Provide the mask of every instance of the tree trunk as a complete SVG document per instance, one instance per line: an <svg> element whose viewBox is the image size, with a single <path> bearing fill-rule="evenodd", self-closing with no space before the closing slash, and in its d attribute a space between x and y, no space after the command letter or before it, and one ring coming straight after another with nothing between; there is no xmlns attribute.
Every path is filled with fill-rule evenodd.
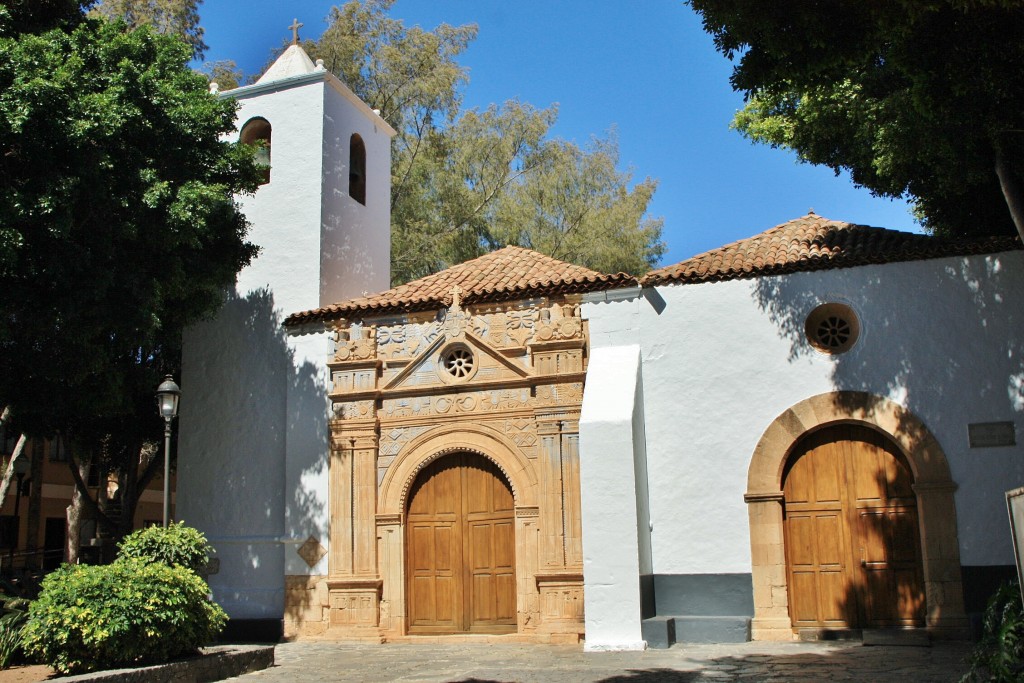
<svg viewBox="0 0 1024 683"><path fill-rule="evenodd" d="M5 500L9 489L11 480L14 474L14 464L23 451L27 440L26 436L22 434L17 443L5 470L3 476L2 481L0 481L0 503Z"/></svg>
<svg viewBox="0 0 1024 683"><path fill-rule="evenodd" d="M65 552L65 561L70 564L79 564L81 529L85 504L83 495L80 488L76 486L73 491L71 503L67 508L67 538ZM88 476L88 465L83 463L78 465L79 476L82 480Z"/></svg>
<svg viewBox="0 0 1024 683"><path fill-rule="evenodd" d="M998 142L995 146L995 170L1000 182L1001 187L1006 203L1019 235L1024 241L1024 193L1018 180L1011 169L1007 168L1002 147Z"/></svg>

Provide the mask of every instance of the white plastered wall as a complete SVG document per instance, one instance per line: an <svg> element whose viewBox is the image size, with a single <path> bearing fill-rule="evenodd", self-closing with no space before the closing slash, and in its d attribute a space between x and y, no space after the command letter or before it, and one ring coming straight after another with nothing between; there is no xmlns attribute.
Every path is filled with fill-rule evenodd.
<svg viewBox="0 0 1024 683"><path fill-rule="evenodd" d="M288 335L280 324L288 314L321 306L325 296L355 296L367 290L387 289L389 273L388 205L358 205L347 195L348 125L363 136L370 168L389 167L390 129L351 96L339 98L339 82L328 73L320 72L234 91L239 103L238 126L257 116L271 123L271 181L251 196L238 199L251 225L249 239L260 247L260 255L241 273L220 314L187 331L183 356L178 479L178 517L204 531L217 550L221 570L209 579L215 597L233 619L277 619L283 615L284 574L327 574L327 559L310 568L295 551L309 536L328 546L328 413L326 360L331 349L329 334L314 329ZM380 173L368 180L367 196L389 197L389 175L382 189L372 188Z"/></svg>
<svg viewBox="0 0 1024 683"><path fill-rule="evenodd" d="M604 344L591 352L580 423L580 447L582 455L580 465L584 576L585 649L589 651L645 649L640 627L641 607L640 575L651 572L650 539L644 493L647 486L644 462L643 385L640 364L640 349L630 319L637 313L637 301L622 301L616 308L623 316L605 320L610 325L597 329L591 324L591 335L600 334Z"/></svg>
<svg viewBox="0 0 1024 683"><path fill-rule="evenodd" d="M975 449L968 448L967 424L977 422L1013 421L1019 428L1024 407L1024 253L1011 253L888 264L728 282L660 287L635 300L585 305L595 357L603 347L619 346L631 330L641 347L653 566L654 574L725 574L751 572L748 512L743 500L750 457L765 428L786 409L813 395L840 390L861 391L886 397L909 408L933 432L947 456L955 483L961 562L965 565L1002 565L1014 563L1002 492L1024 484L1024 447ZM852 306L861 320L861 338L849 353L831 357L814 350L805 340L804 321L815 306L834 300ZM590 425L581 422L581 462L605 457L602 441L589 435ZM587 385L592 386L596 369L592 366ZM622 577L627 586L635 585L634 577Z"/></svg>

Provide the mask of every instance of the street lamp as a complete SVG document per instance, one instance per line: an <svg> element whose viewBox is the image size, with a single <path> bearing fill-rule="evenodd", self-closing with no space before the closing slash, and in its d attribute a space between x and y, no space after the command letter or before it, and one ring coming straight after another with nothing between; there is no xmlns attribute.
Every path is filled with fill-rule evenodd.
<svg viewBox="0 0 1024 683"><path fill-rule="evenodd" d="M164 455L165 459L164 468L163 509L163 526L168 528L170 516L169 512L170 508L169 480L170 472L170 448L171 426L172 419L177 415L180 393L180 388L173 380L172 375L168 374L158 388L156 394L159 414L164 418L165 423L164 438L165 436Z"/></svg>

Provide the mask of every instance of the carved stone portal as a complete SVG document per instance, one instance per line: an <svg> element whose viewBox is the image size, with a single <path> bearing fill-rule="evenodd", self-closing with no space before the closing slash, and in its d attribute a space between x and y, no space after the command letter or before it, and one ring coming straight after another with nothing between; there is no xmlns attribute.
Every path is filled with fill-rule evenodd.
<svg viewBox="0 0 1024 683"><path fill-rule="evenodd" d="M499 556L489 559L496 568L510 562L509 570L494 570L496 591L510 590L507 599L496 593L495 604L511 606L515 633L527 638L576 642L583 633L583 591L579 476L578 423L587 358L587 329L574 296L476 307L462 303L461 290L452 290L450 309L375 320L342 321L336 330L336 349L328 363L332 379L330 553L321 623L300 625L296 630L347 639L396 639L410 634L409 580L432 570L409 566L410 549L428 534L437 547L417 547L417 558L440 552L446 533L443 518L417 511L415 525L410 528L409 505L421 473L430 463L462 453L493 462L495 475L511 492L514 508L507 518L493 513ZM459 633L439 614L434 625L419 607L417 632ZM454 571L470 574L468 560L453 552ZM313 620L319 612L306 608L292 612ZM492 633L507 632L510 626L495 626ZM468 491L468 507L478 492ZM309 602L309 593L293 592ZM489 631L477 624L472 632ZM479 462L460 456L459 462Z"/></svg>

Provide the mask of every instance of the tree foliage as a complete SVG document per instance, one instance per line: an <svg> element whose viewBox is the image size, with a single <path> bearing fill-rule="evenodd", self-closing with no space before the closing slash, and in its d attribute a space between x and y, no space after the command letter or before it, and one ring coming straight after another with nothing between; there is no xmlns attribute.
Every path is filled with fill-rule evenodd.
<svg viewBox="0 0 1024 683"><path fill-rule="evenodd" d="M547 136L558 115L554 108L539 109L515 100L481 110L462 110L462 89L468 81L467 70L456 61L477 35L477 27L441 25L430 32L386 16L394 0L353 0L331 10L328 27L319 40L303 43L312 57L325 59L325 65L397 130L392 153L392 277L395 284L418 278L512 242L600 270L642 272L655 264L663 252L660 220L646 218L646 208L657 183L648 179L630 190L631 174L617 171L618 151L614 136L594 141L588 149ZM588 200L596 205L582 210Z"/></svg>
<svg viewBox="0 0 1024 683"><path fill-rule="evenodd" d="M1024 91L1019 84L1024 67L1024 6L1009 0L902 0L880 3L835 2L808 4L781 3L767 4L750 0L689 0L722 53L736 61L731 83L749 99L733 126L750 139L794 150L802 160L850 172L853 180L879 196L912 198L926 227L943 235L1012 234L1015 219L1008 208L1024 175Z"/></svg>
<svg viewBox="0 0 1024 683"><path fill-rule="evenodd" d="M75 457L127 474L122 491L131 496L156 469L141 444L159 437L161 424L153 406L153 393L163 374L177 368L181 331L186 324L220 306L224 290L256 251L245 239L247 223L233 202L233 194L255 190L260 173L249 151L220 140L234 125L235 104L208 95L206 79L186 68L192 50L178 39L85 17L51 21L49 30L19 32L27 16L7 9L0 18L0 180L0 405L12 407L12 425L31 436L51 437L59 429ZM86 489L74 460L70 466L82 491ZM134 499L125 500L126 513L134 510Z"/></svg>
<svg viewBox="0 0 1024 683"><path fill-rule="evenodd" d="M208 47L203 40L204 30L199 24L199 7L203 0L100 0L99 4L92 8L91 13L109 21L122 20L132 29L145 25L149 26L157 33L179 37L191 46L195 58L202 59Z"/></svg>

